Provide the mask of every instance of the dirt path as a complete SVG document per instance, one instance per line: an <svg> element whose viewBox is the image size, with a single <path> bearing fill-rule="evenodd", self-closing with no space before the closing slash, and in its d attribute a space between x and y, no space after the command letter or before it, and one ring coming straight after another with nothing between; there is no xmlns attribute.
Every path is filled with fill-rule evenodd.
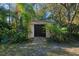
<svg viewBox="0 0 79 59"><path fill-rule="evenodd" d="M16 56L62 56L60 55L64 56L62 55L67 56L71 55L69 56L75 55L79 55L79 47L74 47L62 44L55 43L49 44L47 43L45 38L34 38L32 42L30 43L17 44L7 45L0 45L0 55L6 55L11 56L9 55ZM78 45L79 45L79 44L78 43Z"/></svg>
<svg viewBox="0 0 79 59"><path fill-rule="evenodd" d="M56 43L49 44L47 43L45 38L40 37L38 38L34 38L32 42L33 43L28 44L29 48L28 46L28 55L34 55L41 56L52 55L50 56L55 55L79 55L79 48L77 47L73 47L73 48L70 46L66 45L62 44L64 45ZM32 51L29 51L30 50Z"/></svg>

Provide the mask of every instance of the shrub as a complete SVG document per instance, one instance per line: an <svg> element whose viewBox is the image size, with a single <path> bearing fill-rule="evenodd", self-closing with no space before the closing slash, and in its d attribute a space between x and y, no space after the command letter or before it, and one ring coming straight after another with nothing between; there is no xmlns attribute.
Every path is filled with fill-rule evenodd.
<svg viewBox="0 0 79 59"><path fill-rule="evenodd" d="M51 39L57 42L62 42L66 41L65 37L66 39L65 34L66 32L67 34L67 28L65 27L60 27L59 25L53 24L48 24L46 25L47 31L48 29L51 35L50 38Z"/></svg>
<svg viewBox="0 0 79 59"><path fill-rule="evenodd" d="M2 30L0 30L0 43L18 43L27 42L28 41L27 34L26 32L16 32L16 29L12 29L10 30L5 28Z"/></svg>
<svg viewBox="0 0 79 59"><path fill-rule="evenodd" d="M18 32L17 34L16 32L12 41L14 43L18 43L27 42L28 40L27 35L26 37L27 34L23 32Z"/></svg>
<svg viewBox="0 0 79 59"><path fill-rule="evenodd" d="M2 29L4 30L0 30L0 43L7 43L9 40L8 31L10 31L6 28Z"/></svg>

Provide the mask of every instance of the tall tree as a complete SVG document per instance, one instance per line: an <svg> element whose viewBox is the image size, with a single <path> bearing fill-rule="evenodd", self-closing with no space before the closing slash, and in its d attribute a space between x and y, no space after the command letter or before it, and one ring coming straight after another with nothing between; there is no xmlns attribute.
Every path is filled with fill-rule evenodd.
<svg viewBox="0 0 79 59"><path fill-rule="evenodd" d="M72 23L75 17L76 16L79 9L79 4L77 3L68 3L70 4L66 3L65 4L61 4L66 10L67 11L67 15L68 23Z"/></svg>

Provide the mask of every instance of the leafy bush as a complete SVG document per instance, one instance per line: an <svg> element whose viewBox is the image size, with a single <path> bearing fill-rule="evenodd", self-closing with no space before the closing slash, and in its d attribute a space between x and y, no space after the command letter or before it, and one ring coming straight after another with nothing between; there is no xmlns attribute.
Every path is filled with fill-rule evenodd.
<svg viewBox="0 0 79 59"><path fill-rule="evenodd" d="M59 25L53 24L48 24L46 25L47 31L48 29L51 35L50 38L51 39L58 42L62 42L66 41L65 37L65 33L67 33L67 28L65 27L60 27Z"/></svg>
<svg viewBox="0 0 79 59"><path fill-rule="evenodd" d="M12 28L12 26L9 26L6 22L2 21L0 21L0 43L18 43L27 42L28 41L27 32L25 32L25 30L22 32L18 32L17 33L16 28Z"/></svg>
<svg viewBox="0 0 79 59"><path fill-rule="evenodd" d="M73 24L69 29L66 25L66 27L62 27L56 24L51 24L49 23L46 25L47 31L48 29L51 35L49 40L51 41L52 40L58 42L70 42L79 41L78 38L79 40L79 25L75 25Z"/></svg>
<svg viewBox="0 0 79 59"><path fill-rule="evenodd" d="M26 37L27 33L25 32L16 32L16 29L14 29L10 30L5 28L4 30L0 30L0 43L18 43L27 42L28 40L27 35Z"/></svg>
<svg viewBox="0 0 79 59"><path fill-rule="evenodd" d="M8 32L9 30L6 28L2 29L4 30L0 30L0 42L3 43L7 43L9 39Z"/></svg>
<svg viewBox="0 0 79 59"><path fill-rule="evenodd" d="M68 27L68 31L72 34L73 33L78 34L79 30L79 25L73 24L72 23L70 27Z"/></svg>
<svg viewBox="0 0 79 59"><path fill-rule="evenodd" d="M19 33L15 33L14 37L12 42L14 43L18 43L27 42L28 40L27 36L26 35L28 34L21 32L17 32Z"/></svg>

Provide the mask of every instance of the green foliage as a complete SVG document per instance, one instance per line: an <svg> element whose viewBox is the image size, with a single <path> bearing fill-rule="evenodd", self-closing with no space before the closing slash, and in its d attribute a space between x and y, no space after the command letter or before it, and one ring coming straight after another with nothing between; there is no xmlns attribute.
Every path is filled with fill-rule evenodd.
<svg viewBox="0 0 79 59"><path fill-rule="evenodd" d="M47 12L51 12L51 13L50 17L49 22L51 18L52 21L53 19L55 22L55 24L47 23L46 25L46 29L49 30L50 34L51 34L50 38L53 40L57 41L62 42L70 40L74 37L78 39L79 37L79 25L71 25L73 24L73 20L75 20L75 18L79 15L77 14L79 7L78 9L78 4L37 4L39 8L39 9L35 14L35 12L34 8L32 4L28 4L18 3L20 4L16 4L18 10L17 10L18 12L16 16L16 12L12 12L8 10L7 11L4 7L0 7L0 42L3 43L12 42L16 43L20 43L26 41L24 42L28 41L28 33L30 29L29 27L30 27L29 25L31 21L31 19L35 19L37 18L38 20L42 18L45 14ZM9 16L9 12L11 13L10 16L16 17L15 18L15 20L14 25L10 24L9 25L6 21L6 17ZM20 20L19 17L19 16L21 16ZM65 25L67 26L62 26ZM73 12L73 16L72 14ZM67 27L68 26L70 27ZM23 31L20 31L21 30Z"/></svg>
<svg viewBox="0 0 79 59"><path fill-rule="evenodd" d="M79 37L79 33L78 35L79 29L79 25L71 25L71 27L67 28L69 27L62 27L56 24L50 24L50 23L46 25L47 29L47 31L48 29L51 35L49 40L51 41L52 39L54 41L63 43L64 42L70 42L79 41L78 39ZM71 30L68 29L71 28Z"/></svg>
<svg viewBox="0 0 79 59"><path fill-rule="evenodd" d="M63 33L67 33L68 31L67 32L67 27L63 27L62 29L61 27L61 32Z"/></svg>
<svg viewBox="0 0 79 59"><path fill-rule="evenodd" d="M12 41L12 43L21 43L29 41L28 40L27 35L26 37L27 34L23 32L17 32L19 33L15 33L13 37L14 37Z"/></svg>
<svg viewBox="0 0 79 59"><path fill-rule="evenodd" d="M0 8L0 20L3 20L1 21L5 20L8 13L8 9L7 11L2 5Z"/></svg>
<svg viewBox="0 0 79 59"><path fill-rule="evenodd" d="M5 29L3 28L11 29L11 28L6 22L1 20L0 23L0 29Z"/></svg>
<svg viewBox="0 0 79 59"><path fill-rule="evenodd" d="M6 19L5 19L7 15L7 14L4 9L1 9L1 11L0 11L0 43L22 43L22 42L27 42L28 41L28 30L29 30L29 24L31 21L32 16L34 16L34 11L31 4L27 4L27 5L29 5L28 9L29 8L29 10L25 10L25 6L26 6L26 4L17 4L17 6L19 10L19 13L18 16L16 16L17 18L15 18L15 21L16 23L14 23L15 25L9 24L6 22ZM22 19L18 19L19 17L18 17L19 15L21 15ZM14 13L12 13L11 15L14 15ZM20 29L20 27L23 27ZM17 29L19 30L17 31ZM22 31L20 31L22 29ZM2 14L5 13L5 14ZM4 17L4 18L3 17ZM3 20L4 19L4 20ZM18 19L18 20L17 19Z"/></svg>
<svg viewBox="0 0 79 59"><path fill-rule="evenodd" d="M5 28L4 30L0 31L0 43L7 43L8 39L8 29Z"/></svg>
<svg viewBox="0 0 79 59"><path fill-rule="evenodd" d="M4 21L0 20L0 43L6 43L8 40L8 31L12 28Z"/></svg>
<svg viewBox="0 0 79 59"><path fill-rule="evenodd" d="M67 40L64 39L64 34L67 33L67 28L63 27L58 26L60 25L52 24L48 24L46 25L47 31L48 29L51 35L50 39L51 37L51 39L59 42L63 42Z"/></svg>
<svg viewBox="0 0 79 59"><path fill-rule="evenodd" d="M27 42L28 41L28 37L26 35L28 34L25 32L16 32L16 30L14 29L10 30L5 28L4 30L0 31L0 43L18 43Z"/></svg>
<svg viewBox="0 0 79 59"><path fill-rule="evenodd" d="M73 24L71 24L69 28L68 26L68 32L78 34L79 30L79 25Z"/></svg>

